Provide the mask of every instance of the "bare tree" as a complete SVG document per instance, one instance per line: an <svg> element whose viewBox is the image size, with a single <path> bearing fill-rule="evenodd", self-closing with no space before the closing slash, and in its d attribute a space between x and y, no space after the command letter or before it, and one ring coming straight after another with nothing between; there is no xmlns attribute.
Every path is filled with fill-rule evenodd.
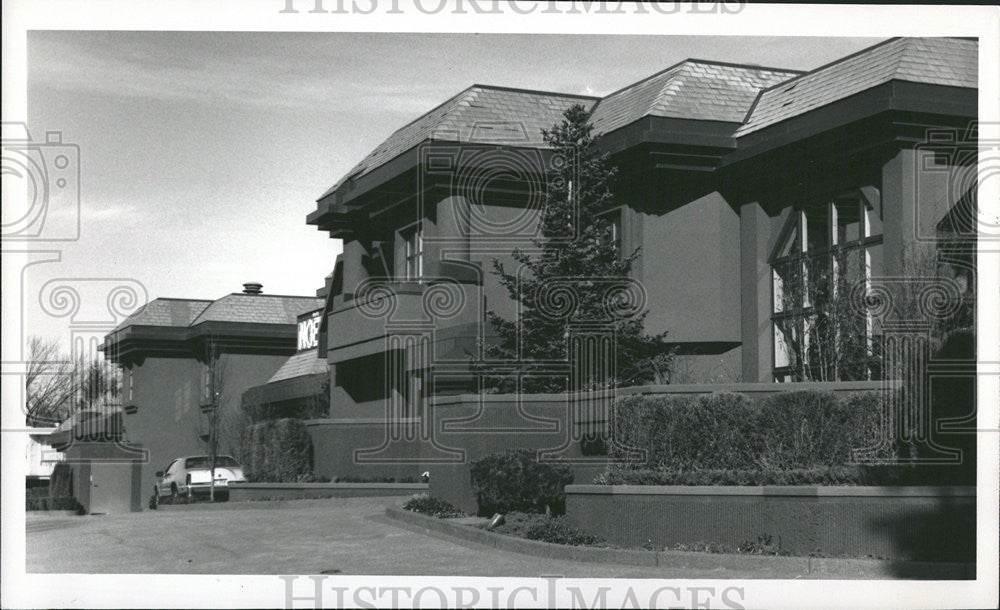
<svg viewBox="0 0 1000 610"><path fill-rule="evenodd" d="M794 261L783 268L782 310L802 312L776 322L785 334L797 375L803 380L822 381L874 379L892 377L899 372L881 370L884 360L884 336L881 326L882 322L894 320L927 320L933 348L939 346L955 331L972 328L975 320L974 301L969 294L955 295L942 289L941 294L959 298L947 315L927 318L926 289L937 281L942 287L958 285L951 278L961 266L956 266L946 254L932 248L909 247L905 250L900 271L891 281L891 307L879 315L873 315L864 303L855 298L861 282L879 283L880 279L843 253L831 257L821 256Z"/></svg>
<svg viewBox="0 0 1000 610"><path fill-rule="evenodd" d="M69 357L61 353L58 342L33 336L28 339L28 359L25 379L27 424L33 427L58 424L69 416L73 406L74 382L74 367Z"/></svg>
<svg viewBox="0 0 1000 610"><path fill-rule="evenodd" d="M220 343L216 337L209 337L205 345L206 381L206 394L203 406L207 412L208 437L207 442L207 450L210 467L210 475L209 496L211 501L215 501L215 476L220 443L220 423L222 419L222 412L230 400L226 388L226 361Z"/></svg>

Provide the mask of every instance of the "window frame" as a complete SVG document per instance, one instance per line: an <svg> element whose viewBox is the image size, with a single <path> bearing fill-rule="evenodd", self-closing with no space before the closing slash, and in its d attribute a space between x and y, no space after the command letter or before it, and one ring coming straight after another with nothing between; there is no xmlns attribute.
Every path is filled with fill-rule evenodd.
<svg viewBox="0 0 1000 610"><path fill-rule="evenodd" d="M602 211L595 215L596 218L605 219L609 220L613 233L610 245L615 249L618 260L622 260L624 256L624 251L626 246L625 239L625 205L619 205ZM602 244L606 243L602 241Z"/></svg>
<svg viewBox="0 0 1000 610"><path fill-rule="evenodd" d="M403 275L401 279L408 282L422 282L424 277L424 227L422 221L417 221L400 228L397 232L402 243L402 269ZM411 263L415 263L415 269L412 268Z"/></svg>
<svg viewBox="0 0 1000 610"><path fill-rule="evenodd" d="M819 261L835 279L834 286L836 290L838 272L837 261L844 255L857 254L863 270L866 289L870 291L873 272L869 256L870 248L883 245L883 233L873 235L868 212L868 207L875 207L881 220L882 209L871 202L860 188L839 192L832 196L815 199L807 203L794 204L778 235L768 259L770 269L771 373L772 382L779 383L804 379L808 361L809 342L806 323L817 315L816 308L808 300L808 265ZM853 198L857 204L859 226L857 239L840 241L837 215L837 201ZM789 304L784 297L788 292L788 284L782 280L782 310L776 310L776 268L783 265L797 266L799 270L797 285L793 285L799 296ZM806 211L822 205L826 226L826 239L821 247L810 249L808 241L809 221ZM787 366L777 367L777 333L781 324L787 328L790 322L798 339L788 343L793 346L789 353L796 360ZM872 341L872 321L870 314L866 330L866 341ZM784 254L790 236L794 240L788 254ZM865 373L871 377L871 370Z"/></svg>

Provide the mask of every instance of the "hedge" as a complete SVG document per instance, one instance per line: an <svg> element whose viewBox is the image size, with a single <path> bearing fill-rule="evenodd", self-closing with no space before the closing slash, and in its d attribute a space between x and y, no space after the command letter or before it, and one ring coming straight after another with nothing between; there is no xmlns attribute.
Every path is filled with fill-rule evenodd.
<svg viewBox="0 0 1000 610"><path fill-rule="evenodd" d="M519 449L488 455L471 464L471 484L479 506L480 514L507 513L512 511L561 513L565 511L565 497L564 486L573 482L573 473L567 466L537 462L534 451Z"/></svg>
<svg viewBox="0 0 1000 610"><path fill-rule="evenodd" d="M309 476L311 471L310 456L310 439L305 426L301 420L288 418L284 419L258 422L247 427L243 444L245 456L243 464L245 477L252 482L297 482Z"/></svg>
<svg viewBox="0 0 1000 610"><path fill-rule="evenodd" d="M725 392L696 396L626 396L616 402L610 425L612 442L609 448L609 456L634 468L678 472L703 471L776 471L809 470L846 466L852 462L854 449L877 447L873 456L876 461L889 461L898 454L894 445L879 446L879 421L884 413L883 395L879 392L859 393L843 396L817 391L778 392L755 400L743 395Z"/></svg>
<svg viewBox="0 0 1000 610"><path fill-rule="evenodd" d="M72 474L72 469L70 465L65 463L57 463L54 468L49 480L49 484L47 488L40 487L28 489L26 495L26 510L79 510L80 506L73 495Z"/></svg>
<svg viewBox="0 0 1000 610"><path fill-rule="evenodd" d="M697 486L707 485L728 486L766 486L825 485L912 485L927 484L925 472L908 466L855 466L850 466L781 470L708 470L682 471L612 466L595 478L594 483L601 485L658 485Z"/></svg>

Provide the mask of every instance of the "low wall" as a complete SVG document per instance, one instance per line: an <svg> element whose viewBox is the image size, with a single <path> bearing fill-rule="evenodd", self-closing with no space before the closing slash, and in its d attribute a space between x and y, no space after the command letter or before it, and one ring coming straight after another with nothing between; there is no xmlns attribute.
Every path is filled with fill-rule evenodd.
<svg viewBox="0 0 1000 610"><path fill-rule="evenodd" d="M573 525L622 546L639 546L648 542L665 547L702 541L734 546L766 534L790 553L804 555L816 551L829 556L850 556L929 561L974 562L976 545L975 487L716 487L567 485L566 516Z"/></svg>
<svg viewBox="0 0 1000 610"><path fill-rule="evenodd" d="M319 498L396 496L410 495L427 492L429 486L425 483L230 483L229 487L229 501L285 500Z"/></svg>

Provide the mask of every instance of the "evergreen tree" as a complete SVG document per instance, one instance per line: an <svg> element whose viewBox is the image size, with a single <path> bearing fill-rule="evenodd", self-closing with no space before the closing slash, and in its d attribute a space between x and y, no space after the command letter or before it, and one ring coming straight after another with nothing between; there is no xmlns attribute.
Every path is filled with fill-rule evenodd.
<svg viewBox="0 0 1000 610"><path fill-rule="evenodd" d="M615 207L612 185L618 170L611 165L607 154L597 154L587 112L580 104L565 110L564 120L541 133L555 155L548 174L545 205L541 214L539 235L533 242L539 254L531 255L517 249L511 254L522 269L520 273L508 271L498 259L493 260L493 271L512 299L520 303L520 322L507 320L492 310L486 313L498 339L485 345L488 357L523 362L522 374L541 367L541 361L566 361L570 326L580 323L608 321L614 328L617 365L608 378L574 390L668 382L673 353L665 341L666 332L651 336L644 333L643 324L647 311L634 311L609 318L606 301L613 285L626 286L639 249L627 254L616 249L611 220L601 214ZM571 317L554 317L538 298L557 284L570 285L575 303ZM528 392L558 392L567 389L565 383L555 378L527 377L521 389ZM512 376L491 375L486 364L486 386L497 391L507 392L516 390L516 379ZM624 306L611 308L624 312L629 308Z"/></svg>

